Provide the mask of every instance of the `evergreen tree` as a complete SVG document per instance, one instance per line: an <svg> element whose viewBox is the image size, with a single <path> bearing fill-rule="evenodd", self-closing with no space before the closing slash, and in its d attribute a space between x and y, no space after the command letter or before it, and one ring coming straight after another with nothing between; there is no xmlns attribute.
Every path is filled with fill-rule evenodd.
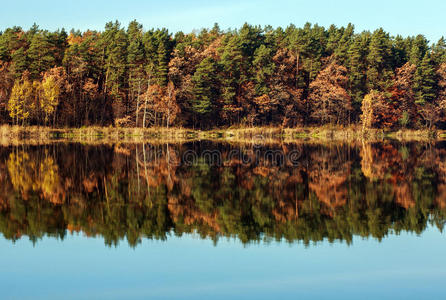
<svg viewBox="0 0 446 300"><path fill-rule="evenodd" d="M362 34L355 37L348 50L349 88L351 97L352 97L354 107L358 111L361 102L366 92L366 81L367 59L367 52L369 40L369 36L365 34Z"/></svg>
<svg viewBox="0 0 446 300"><path fill-rule="evenodd" d="M147 75L149 79L155 78L156 76L156 70L157 62L158 42L157 38L156 38L154 30L149 30L143 34L143 41L145 57L145 72Z"/></svg>
<svg viewBox="0 0 446 300"><path fill-rule="evenodd" d="M62 63L65 51L68 46L67 37L68 39L67 31L66 33L65 29L60 29L62 30L57 30L56 32L48 33L47 39L52 48L51 50L52 54L54 57L55 61L55 65L61 65Z"/></svg>
<svg viewBox="0 0 446 300"><path fill-rule="evenodd" d="M394 69L402 67L408 60L407 52L408 44L407 39L404 39L402 36L398 35L394 38L393 42L392 53L393 67Z"/></svg>
<svg viewBox="0 0 446 300"><path fill-rule="evenodd" d="M12 62L11 72L12 72L14 78L17 79L21 78L21 77L23 73L28 67L28 58L26 54L26 50L22 47L15 51L11 54Z"/></svg>
<svg viewBox="0 0 446 300"><path fill-rule="evenodd" d="M215 107L215 101L218 97L217 90L217 64L213 59L208 57L203 60L198 66L197 69L192 78L194 85L193 93L194 97L191 104L191 108L193 113L201 125L207 125L203 122L209 118Z"/></svg>
<svg viewBox="0 0 446 300"><path fill-rule="evenodd" d="M163 87L167 85L168 77L167 79L168 71L168 55L169 57L168 51L164 42L160 41L158 45L157 52L157 61L156 76L156 80L158 84L158 85L163 86Z"/></svg>
<svg viewBox="0 0 446 300"><path fill-rule="evenodd" d="M39 32L34 34L31 41L29 49L27 51L27 55L29 59L29 70L32 78L40 78L41 73L49 69L55 65L56 60L53 52L51 43L48 40L47 34L44 32Z"/></svg>
<svg viewBox="0 0 446 300"><path fill-rule="evenodd" d="M245 23L238 33L239 40L241 49L244 57L251 61L255 52L258 47L263 44L264 38L262 30L259 26L252 26Z"/></svg>
<svg viewBox="0 0 446 300"><path fill-rule="evenodd" d="M428 51L423 58L420 65L417 69L414 78L414 84L413 88L415 95L416 103L422 105L426 103L431 102L435 99L436 95L436 74L432 59Z"/></svg>
<svg viewBox="0 0 446 300"><path fill-rule="evenodd" d="M261 45L255 52L254 56L253 65L254 70L253 73L255 77L256 85L256 92L258 95L269 94L269 89L268 84L270 80L270 76L272 76L276 67L272 61L272 50L264 45Z"/></svg>
<svg viewBox="0 0 446 300"><path fill-rule="evenodd" d="M437 65L438 66L446 62L446 42L444 38L445 37L441 37L437 43L432 47L432 58L436 66Z"/></svg>
<svg viewBox="0 0 446 300"><path fill-rule="evenodd" d="M337 44L337 46L334 51L334 54L336 58L341 65L345 65L347 61L348 57L348 52L351 45L352 40L354 33L354 27L352 24L348 24L347 28L344 30L342 35Z"/></svg>
<svg viewBox="0 0 446 300"><path fill-rule="evenodd" d="M169 64L173 43L172 45L171 36L166 28L162 28L164 29L160 29L146 33L143 38L147 62L146 63L146 70L150 77L154 77L155 81L159 86L164 87L167 85L168 79L168 62Z"/></svg>
<svg viewBox="0 0 446 300"><path fill-rule="evenodd" d="M123 91L126 85L125 74L126 76L127 60L127 36L124 30L120 28L119 22L114 24L110 24L111 26L106 30L107 34L105 37L105 42L109 42L106 47L105 53L106 55L106 66L107 88L110 94L117 99L123 100Z"/></svg>
<svg viewBox="0 0 446 300"><path fill-rule="evenodd" d="M226 39L223 46L220 50L221 56L219 63L221 71L222 95L225 105L231 105L235 104L235 97L237 93L237 87L244 83L246 80L244 73L243 53L240 45L239 40L236 36L231 36Z"/></svg>
<svg viewBox="0 0 446 300"><path fill-rule="evenodd" d="M327 54L330 55L334 54L334 53L338 47L338 44L340 40L343 35L344 28L343 27L339 29L335 25L331 25L328 30L327 33L327 47L326 45L327 50Z"/></svg>
<svg viewBox="0 0 446 300"><path fill-rule="evenodd" d="M374 31L371 37L369 47L369 52L367 56L368 69L367 72L367 84L369 90L374 89L384 89L388 83L392 76L391 61L391 47L389 35L381 28L375 31Z"/></svg>
<svg viewBox="0 0 446 300"><path fill-rule="evenodd" d="M409 61L414 65L419 66L426 53L428 50L428 42L426 38L422 35L417 35L413 41L412 40L409 56Z"/></svg>

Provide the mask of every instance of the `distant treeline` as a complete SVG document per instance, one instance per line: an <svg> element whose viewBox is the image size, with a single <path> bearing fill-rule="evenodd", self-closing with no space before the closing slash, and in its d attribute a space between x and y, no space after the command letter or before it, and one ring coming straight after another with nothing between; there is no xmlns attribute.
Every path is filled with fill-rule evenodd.
<svg viewBox="0 0 446 300"><path fill-rule="evenodd" d="M307 23L302 29L290 24L287 28L258 27L246 24L236 30L221 30L218 26L187 34L180 32L173 34L164 29L144 30L140 23L133 21L124 29L118 21L107 23L103 31L46 31L35 25L26 31L19 27L9 28L0 33L0 123L24 125L80 126L103 125L148 127L153 126L179 126L201 128L232 126L262 126L266 125L288 127L331 124L343 125L360 124L365 128L380 128L387 129L444 127L446 102L446 43L444 39L432 44L422 35L408 37L392 36L382 29L355 33L353 24L339 28L333 25L328 28Z"/></svg>

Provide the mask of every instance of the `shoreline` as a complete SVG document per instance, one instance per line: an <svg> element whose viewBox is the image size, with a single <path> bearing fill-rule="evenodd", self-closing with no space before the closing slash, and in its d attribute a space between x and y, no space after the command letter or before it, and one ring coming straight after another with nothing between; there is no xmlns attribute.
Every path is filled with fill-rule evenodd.
<svg viewBox="0 0 446 300"><path fill-rule="evenodd" d="M193 141L206 140L248 144L289 143L307 141L331 142L335 141L342 142L366 141L370 142L388 140L409 141L439 141L446 140L446 131L442 130L410 130L388 131L374 129L363 131L361 126L341 127L332 126L316 127L284 128L276 127L249 127L225 128L205 130L197 130L185 128L171 128L159 127L145 128L92 127L72 128L57 128L34 126L27 127L3 125L0 128L0 144L21 143L33 142L38 143L61 141L71 142L112 143L141 142L181 143Z"/></svg>

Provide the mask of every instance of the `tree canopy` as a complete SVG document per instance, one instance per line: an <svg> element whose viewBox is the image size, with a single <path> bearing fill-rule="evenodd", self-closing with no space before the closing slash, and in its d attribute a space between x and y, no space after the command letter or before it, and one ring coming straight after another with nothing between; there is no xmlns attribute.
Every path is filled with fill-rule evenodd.
<svg viewBox="0 0 446 300"><path fill-rule="evenodd" d="M51 32L34 25L27 31L18 26L0 31L0 123L81 127L86 125L145 126L182 126L200 128L237 125L244 126L266 125L275 126L311 126L329 124L358 124L367 119L370 126L380 128L403 128L444 127L446 123L445 84L446 44L444 38L432 44L422 35L405 37L391 35L380 28L373 31L356 32L352 23L343 28L333 25L328 28L308 23L299 28L292 24L285 28L244 24L240 29L223 30L216 24L213 28L189 33L178 32L174 34L164 28L147 30L135 20L125 28L117 21L107 23L103 31L82 31L72 30L68 33L63 29ZM367 107L368 118L362 118L362 107ZM363 105L363 98L372 93L367 99L367 105ZM372 115L379 111L383 115ZM401 88L404 79L407 84Z"/></svg>

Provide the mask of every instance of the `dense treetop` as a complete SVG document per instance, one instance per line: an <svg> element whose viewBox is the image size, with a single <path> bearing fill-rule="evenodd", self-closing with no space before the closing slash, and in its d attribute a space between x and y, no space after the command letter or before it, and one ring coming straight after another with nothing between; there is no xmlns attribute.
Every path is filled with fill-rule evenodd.
<svg viewBox="0 0 446 300"><path fill-rule="evenodd" d="M355 33L353 24L339 28L333 25L328 28L307 23L302 29L290 24L287 28L260 27L247 24L236 30L221 30L218 26L191 33L178 32L173 34L164 29L145 30L141 24L133 20L125 29L118 21L107 23L103 31L46 31L35 25L26 31L19 27L7 28L0 35L0 123L28 125L39 124L58 126L106 125L143 127L156 126L183 126L204 128L235 125L269 125L289 127L326 124L348 125L361 123L364 128L415 128L443 126L446 95L446 43L444 39L431 43L422 35L406 37L392 36L382 29Z"/></svg>

